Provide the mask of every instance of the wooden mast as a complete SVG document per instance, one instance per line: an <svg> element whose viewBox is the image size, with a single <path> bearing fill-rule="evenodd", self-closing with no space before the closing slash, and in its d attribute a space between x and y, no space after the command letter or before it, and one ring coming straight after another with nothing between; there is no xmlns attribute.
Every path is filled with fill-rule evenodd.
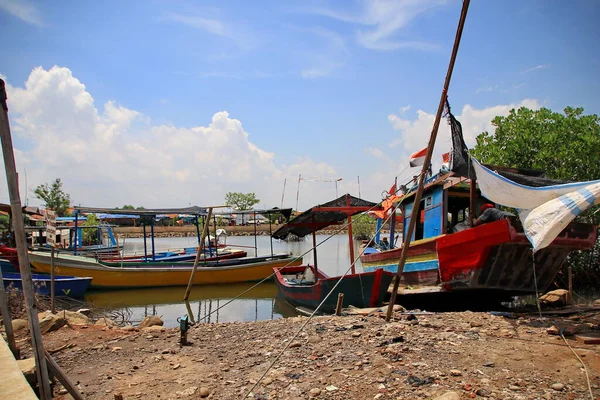
<svg viewBox="0 0 600 400"><path fill-rule="evenodd" d="M18 185L16 167L8 117L7 97L4 80L0 79L0 135L10 199L12 220L17 248L25 302L28 317L36 369L37 380L39 388L39 396L41 400L51 399L52 395L49 384L48 372L45 358L41 331L38 318L38 310L34 295L34 291L30 267Z"/></svg>
<svg viewBox="0 0 600 400"><path fill-rule="evenodd" d="M400 281L407 257L413 231L415 227L423 192L425 175L429 168L445 103L447 98L447 94L462 34L470 0L463 0L463 5L457 30L451 57L435 120L428 144L426 157L421 172L419 176L418 187L414 200L410 221L404 236L404 241L396 275L393 289L387 311L386 317L386 321L390 320L395 302Z"/></svg>

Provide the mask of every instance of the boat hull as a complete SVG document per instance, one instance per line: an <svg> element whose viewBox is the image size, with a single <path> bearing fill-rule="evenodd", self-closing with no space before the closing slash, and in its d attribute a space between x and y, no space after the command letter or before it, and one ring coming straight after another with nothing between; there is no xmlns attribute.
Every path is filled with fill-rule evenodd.
<svg viewBox="0 0 600 400"><path fill-rule="evenodd" d="M287 267L280 269L274 269L275 277L279 296L292 305L309 308L314 310L325 300L318 311L328 313L334 312L337 304L338 294L344 293L343 307L353 306L360 307L375 307L381 305L387 295L387 291L394 275L381 269L371 272L348 275L342 279L339 285L335 286L341 277L329 277L319 272L319 278L316 283L308 284L292 284L285 276L301 273L310 267L301 266L297 267Z"/></svg>
<svg viewBox="0 0 600 400"><path fill-rule="evenodd" d="M117 266L108 266L89 258L77 256L59 254L55 259L55 269L57 273L78 276L88 276L93 278L92 287L105 289L118 288L177 286L188 285L192 269L192 264L186 263L159 263L152 266L146 263L130 266L125 263L123 267ZM270 260L266 260L248 264L221 265L213 267L199 266L194 276L193 285L232 283L254 281L258 281L270 276L274 267L282 267L288 265L299 265L302 260L291 257ZM32 252L30 256L30 261L36 271L46 273L50 272L50 256L44 253Z"/></svg>
<svg viewBox="0 0 600 400"><path fill-rule="evenodd" d="M57 276L55 276L55 296L65 296L77 298L82 298L87 290L90 286L92 279L91 277ZM34 289L36 293L49 296L51 293L51 277L48 275L32 274L32 280L34 284ZM22 281L20 273L5 273L3 277L5 288L13 287L18 290L22 291Z"/></svg>
<svg viewBox="0 0 600 400"><path fill-rule="evenodd" d="M572 224L555 239L550 246L537 252L535 256L536 280L533 274L534 262L530 244L524 234L518 232L508 219L504 219L456 233L418 241L411 243L401 282L402 294L422 293L419 287L437 286L440 291L487 290L505 293L509 295L531 294L537 291L544 291L550 286L567 256L573 251L592 249L597 235L596 227L586 224ZM364 271L371 271L378 267L394 273L397 269L402 249L393 250L361 256ZM408 286L418 290L407 290Z"/></svg>

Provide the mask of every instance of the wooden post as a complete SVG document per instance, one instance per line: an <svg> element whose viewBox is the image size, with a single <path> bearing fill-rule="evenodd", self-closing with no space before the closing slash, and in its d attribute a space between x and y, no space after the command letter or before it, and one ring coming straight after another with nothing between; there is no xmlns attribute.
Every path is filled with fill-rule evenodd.
<svg viewBox="0 0 600 400"><path fill-rule="evenodd" d="M49 384L48 373L45 359L41 332L38 317L38 311L35 297L29 261L20 199L15 161L8 117L7 97L4 80L0 79L0 135L10 199L12 217L17 248L26 309L28 315L32 345L36 367L36 373L39 386L39 396L41 400L51 399L52 395Z"/></svg>
<svg viewBox="0 0 600 400"><path fill-rule="evenodd" d="M52 246L51 251L51 304L51 311L54 315L55 313L55 251L54 246Z"/></svg>
<svg viewBox="0 0 600 400"><path fill-rule="evenodd" d="M354 241L352 227L352 217L349 213L348 216L347 220L348 226L348 230L347 228L348 234L349 246L351 266L351 273L354 274L356 273L355 269L354 246ZM346 207L350 207L350 194L346 195Z"/></svg>
<svg viewBox="0 0 600 400"><path fill-rule="evenodd" d="M572 272L572 268L569 264L568 269L568 293L567 304L572 304L573 294L573 287Z"/></svg>
<svg viewBox="0 0 600 400"><path fill-rule="evenodd" d="M9 347L15 358L15 359L19 359L19 350L16 344L12 325L12 321L8 305L8 300L6 296L6 292L4 286L2 272L0 268L0 308L2 312L3 320L8 341Z"/></svg>
<svg viewBox="0 0 600 400"><path fill-rule="evenodd" d="M442 115L447 97L447 93L452 75L453 70L470 1L471 0L464 0L451 57L440 100L436 116L427 148L427 152L418 182L418 188L415 196L409 225L406 230L401 255L399 262L393 289L387 311L386 316L386 321L390 320L392 315L398 289L408 253L412 236L416 223L418 217L419 205L421 201L424 188L424 182L426 174L429 169Z"/></svg>
<svg viewBox="0 0 600 400"><path fill-rule="evenodd" d="M47 360L49 368L53 376L55 376L68 392L75 400L84 400L83 396L77 389L77 388L60 367L48 352L44 350L45 359Z"/></svg>
<svg viewBox="0 0 600 400"><path fill-rule="evenodd" d="M476 187L477 183L476 178L474 178L470 180L470 185L469 206L469 226L473 227L474 225L475 218L476 212L475 199L476 201Z"/></svg>
<svg viewBox="0 0 600 400"><path fill-rule="evenodd" d="M316 236L315 229L313 229L312 235L313 243L313 247L314 265L315 279L318 280L318 270L317 249ZM312 221L313 227L315 224L314 213L312 216Z"/></svg>
<svg viewBox="0 0 600 400"><path fill-rule="evenodd" d="M194 278L198 265L200 259L203 252L204 244L206 236L208 232L209 224L212 214L213 208L209 206L207 217L204 224L198 251L195 258L193 269L191 273L189 282L184 296L184 300L188 301L193 284Z"/></svg>
<svg viewBox="0 0 600 400"><path fill-rule="evenodd" d="M335 314L335 315L340 317L343 304L344 295L343 293L339 293L338 296Z"/></svg>

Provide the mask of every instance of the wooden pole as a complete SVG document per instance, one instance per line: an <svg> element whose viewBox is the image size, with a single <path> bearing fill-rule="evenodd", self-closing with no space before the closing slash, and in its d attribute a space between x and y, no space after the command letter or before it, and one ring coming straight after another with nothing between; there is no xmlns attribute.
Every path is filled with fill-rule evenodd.
<svg viewBox="0 0 600 400"><path fill-rule="evenodd" d="M27 246L18 185L17 175L8 115L7 98L4 80L0 79L0 134L10 200L12 217L17 248L25 302L29 322L32 345L36 367L36 373L39 386L39 396L41 400L51 399L52 395L50 390L47 367L45 362L42 338L38 317L38 313L27 250Z"/></svg>
<svg viewBox="0 0 600 400"><path fill-rule="evenodd" d="M0 268L0 309L2 312L3 320L8 341L9 347L15 358L15 359L19 359L19 350L16 344L12 325L12 321L8 305L8 301L3 281L3 276Z"/></svg>
<svg viewBox="0 0 600 400"><path fill-rule="evenodd" d="M573 294L573 287L572 272L572 268L569 264L568 269L568 295L567 304L572 304Z"/></svg>
<svg viewBox="0 0 600 400"><path fill-rule="evenodd" d="M343 303L344 295L343 293L339 293L338 296L335 314L336 316L340 316L341 314L342 307Z"/></svg>
<svg viewBox="0 0 600 400"><path fill-rule="evenodd" d="M474 178L470 180L470 186L469 207L469 226L473 227L474 225L475 218L476 212L475 199L476 201L476 187L477 183L476 178Z"/></svg>
<svg viewBox="0 0 600 400"><path fill-rule="evenodd" d="M399 261L394 285L386 315L386 322L391 319L399 285L408 253L412 236L418 216L419 207L422 197L424 186L424 180L430 165L433 152L442 115L447 97L447 93L449 86L460 42L464 25L468 10L470 0L464 0L451 57L435 120L430 137L422 170L419 176L418 187L414 200L409 226L407 228L402 249L401 257Z"/></svg>
<svg viewBox="0 0 600 400"><path fill-rule="evenodd" d="M53 376L55 376L68 392L75 400L84 400L83 396L77 389L77 388L48 352L45 349L44 352L45 358L48 363L48 366Z"/></svg>
<svg viewBox="0 0 600 400"><path fill-rule="evenodd" d="M348 215L347 221L348 225L348 234L349 246L351 266L351 273L354 274L356 273L355 268L354 247L354 243L352 225L352 216ZM350 198L349 194L347 195L346 196L346 206L350 208Z"/></svg>
<svg viewBox="0 0 600 400"><path fill-rule="evenodd" d="M206 236L208 232L209 223L212 215L213 208L209 206L207 217L204 224L200 242L198 250L195 259L193 269L191 273L188 285L184 296L184 300L188 301L193 284L194 278L198 265L200 259L203 252L204 244Z"/></svg>
<svg viewBox="0 0 600 400"><path fill-rule="evenodd" d="M54 245L52 245L51 250L51 304L51 311L54 315L55 313L55 252Z"/></svg>

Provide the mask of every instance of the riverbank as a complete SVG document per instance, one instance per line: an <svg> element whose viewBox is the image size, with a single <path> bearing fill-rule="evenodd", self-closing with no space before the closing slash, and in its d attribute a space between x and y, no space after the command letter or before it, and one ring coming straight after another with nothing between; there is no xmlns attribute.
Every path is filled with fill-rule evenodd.
<svg viewBox="0 0 600 400"><path fill-rule="evenodd" d="M525 316L515 319L483 313L462 312L454 313L403 315L396 313L394 322L386 323L378 316L315 317L297 337L293 337L307 321L306 317L243 323L198 324L189 331L190 346L179 347L179 329L167 329L157 326L140 330L132 327L124 329L102 325L67 325L44 336L44 346L54 352L54 357L88 399L112 399L120 395L125 399L173 399L182 398L241 399L259 379L287 344L292 344L253 392L255 399L395 399L434 398L447 392L456 392L453 398L542 399L589 399L587 382L581 363L561 338L547 332L554 322L560 326L575 325L580 329L600 329L599 313L580 314L572 318L558 317L550 319ZM583 344L571 338L566 339L587 367L595 396L600 396L600 346ZM20 336L20 346L27 346L28 336ZM24 353L30 356L30 349L24 349ZM59 395L58 399L71 398Z"/></svg>

